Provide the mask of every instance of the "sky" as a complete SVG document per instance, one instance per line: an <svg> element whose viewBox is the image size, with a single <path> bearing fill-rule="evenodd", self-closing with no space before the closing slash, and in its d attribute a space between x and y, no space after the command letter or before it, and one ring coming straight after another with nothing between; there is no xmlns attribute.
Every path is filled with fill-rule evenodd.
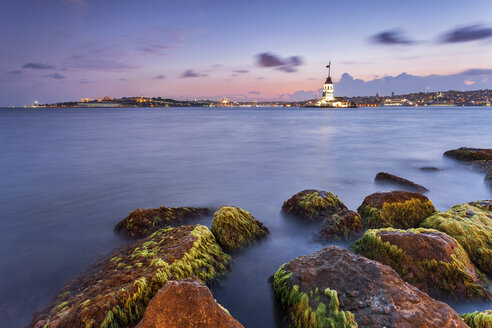
<svg viewBox="0 0 492 328"><path fill-rule="evenodd" d="M78 100L82 98L137 96L185 99L281 100L302 100L317 97L327 74L326 65L331 60L336 96L382 95L424 91L469 90L492 88L492 0L459 1L451 0L414 1L358 0L333 1L183 0L177 1L141 0L1 0L0 5L0 106L24 105Z"/></svg>

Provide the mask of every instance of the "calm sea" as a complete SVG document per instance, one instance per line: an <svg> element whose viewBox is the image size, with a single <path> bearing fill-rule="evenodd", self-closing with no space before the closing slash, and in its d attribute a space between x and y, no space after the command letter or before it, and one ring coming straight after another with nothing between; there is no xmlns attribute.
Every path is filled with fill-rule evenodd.
<svg viewBox="0 0 492 328"><path fill-rule="evenodd" d="M296 109L170 109L61 109L46 110L0 109L0 328L24 327L35 312L47 305L58 289L75 277L87 266L126 241L113 234L113 226L133 209L166 206L205 206L217 208L223 205L235 205L246 209L270 228L271 233L267 240L234 254L233 269L221 283L213 287L214 297L247 327L270 327L281 326L268 279L281 264L297 256L314 252L323 246L311 237L317 228L284 216L280 211L283 201L302 189L317 188L335 192L349 208L356 209L366 195L385 189L372 183L378 171L394 173L426 186L430 191L427 195L441 211L457 203L492 198L492 189L484 184L482 174L442 158L443 151L461 146L492 148L492 110L485 108L444 108L316 110ZM484 308L484 304L452 304L460 312ZM424 166L432 166L442 169L436 172L425 172L418 169ZM198 221L209 226L212 222L209 216Z"/></svg>

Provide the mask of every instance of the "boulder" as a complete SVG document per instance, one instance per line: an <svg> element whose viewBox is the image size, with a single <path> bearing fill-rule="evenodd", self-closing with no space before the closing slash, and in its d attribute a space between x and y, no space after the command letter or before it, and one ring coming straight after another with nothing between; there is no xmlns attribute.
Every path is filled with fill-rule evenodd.
<svg viewBox="0 0 492 328"><path fill-rule="evenodd" d="M420 226L424 228L435 229L445 233L456 239L463 247L476 267L485 273L492 274L492 212L491 208L492 204L492 200L484 200L486 201L473 202L457 205L445 212L438 213L427 218L420 223Z"/></svg>
<svg viewBox="0 0 492 328"><path fill-rule="evenodd" d="M200 225L193 226L185 225L178 227L158 230L150 236L116 250L111 257L103 259L60 291L55 298L53 303L34 317L31 327L57 328L100 327L132 327L140 321L147 305L156 292L169 280L178 280L195 276L204 281L213 280L226 271L231 257L224 253L207 227Z"/></svg>
<svg viewBox="0 0 492 328"><path fill-rule="evenodd" d="M440 169L436 167L421 167L420 170L422 171L429 172L433 172L440 171Z"/></svg>
<svg viewBox="0 0 492 328"><path fill-rule="evenodd" d="M476 311L472 313L470 313L462 314L461 316L467 325L471 328L492 328L492 310L486 310L482 312L480 312Z"/></svg>
<svg viewBox="0 0 492 328"><path fill-rule="evenodd" d="M339 240L337 239L346 240L351 239L360 236L364 230L364 226L360 216L357 212L346 210L335 214L332 214L326 217L322 224L322 229L318 236L323 240Z"/></svg>
<svg viewBox="0 0 492 328"><path fill-rule="evenodd" d="M249 244L258 239L265 237L269 231L261 222L257 220L248 212L240 208L232 206L222 206L214 215L211 230L220 245L228 249L237 249Z"/></svg>
<svg viewBox="0 0 492 328"><path fill-rule="evenodd" d="M191 328L242 328L243 326L229 314L227 310L217 303L209 289L197 277L176 281L168 281L155 295L151 300L145 311L143 318L135 328L180 328L184 327Z"/></svg>
<svg viewBox="0 0 492 328"><path fill-rule="evenodd" d="M144 237L163 227L177 223L181 223L187 219L197 218L203 215L208 215L213 212L207 208L181 207L161 207L154 209L144 209L140 208L133 211L115 226L115 231L130 237Z"/></svg>
<svg viewBox="0 0 492 328"><path fill-rule="evenodd" d="M435 300L415 287L403 281L392 268L335 246L328 246L311 255L301 256L281 266L274 276L273 283L275 295L280 301L283 308L289 312L293 324L297 327L371 327L377 328L386 327L410 328L417 327L467 327L457 313L446 304Z"/></svg>
<svg viewBox="0 0 492 328"><path fill-rule="evenodd" d="M490 160L492 160L492 149L486 149L474 148L462 147L457 149L445 151L443 156L447 157L462 161Z"/></svg>
<svg viewBox="0 0 492 328"><path fill-rule="evenodd" d="M315 190L304 190L294 195L288 200L283 203L282 210L285 212L307 220L322 220L328 216L342 211L347 210L346 206L339 200L337 196L330 192Z"/></svg>
<svg viewBox="0 0 492 328"><path fill-rule="evenodd" d="M436 230L422 228L405 230L388 228L377 230L368 230L363 237L357 240L352 247L356 253L390 266L407 282L417 287L433 297L461 299L466 298L491 300L492 296L488 291L486 278L478 274L462 246L453 238Z"/></svg>
<svg viewBox="0 0 492 328"><path fill-rule="evenodd" d="M487 171L485 178L486 181L492 182L492 167L491 165Z"/></svg>
<svg viewBox="0 0 492 328"><path fill-rule="evenodd" d="M389 227L403 229L418 227L419 223L436 211L434 205L426 196L416 193L401 191L386 192L374 193L366 197L357 210L361 216L366 227L371 228L382 228Z"/></svg>
<svg viewBox="0 0 492 328"><path fill-rule="evenodd" d="M375 178L375 182L383 184L389 184L401 187L405 189L410 191L423 193L428 191L428 189L421 185L415 183L409 180L384 172L378 172Z"/></svg>

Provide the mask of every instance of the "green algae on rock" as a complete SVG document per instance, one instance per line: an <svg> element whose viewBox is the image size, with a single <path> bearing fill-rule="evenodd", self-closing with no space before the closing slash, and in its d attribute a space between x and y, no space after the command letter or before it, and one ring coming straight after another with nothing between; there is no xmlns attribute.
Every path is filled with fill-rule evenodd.
<svg viewBox="0 0 492 328"><path fill-rule="evenodd" d="M462 314L461 317L470 328L492 328L492 310L486 310L482 312L480 312L476 311L472 313L470 313Z"/></svg>
<svg viewBox="0 0 492 328"><path fill-rule="evenodd" d="M361 216L364 223L368 228L384 228L389 227L393 228L406 229L418 227L419 223L424 219L433 214L436 210L433 204L427 197L422 194L404 191L392 191L390 192L384 192L374 193L366 197L357 210Z"/></svg>
<svg viewBox="0 0 492 328"><path fill-rule="evenodd" d="M415 286L434 297L446 298L451 297L458 299L465 298L491 300L492 296L486 288L486 278L477 273L467 254L460 244L453 238L437 230L420 228L416 229L400 230L388 228L378 230L370 229L351 246L356 253L390 266L407 282Z"/></svg>
<svg viewBox="0 0 492 328"><path fill-rule="evenodd" d="M31 326L51 328L58 327L105 328L132 327L140 321L151 298L169 280L178 280L195 276L204 281L212 281L227 270L230 257L224 253L207 227L200 225L193 226L185 225L180 227L157 230L153 235L116 250L112 257L102 260L95 265L87 272L63 288L51 305L34 317Z"/></svg>
<svg viewBox="0 0 492 328"><path fill-rule="evenodd" d="M285 212L309 220L319 220L323 219L327 216L342 211L347 210L347 207L339 200L337 196L330 192L315 190L304 190L294 195L288 200L283 203L282 210Z"/></svg>
<svg viewBox="0 0 492 328"><path fill-rule="evenodd" d="M237 207L231 206L222 206L214 215L211 230L219 244L228 249L237 249L249 244L258 239L262 238L268 234L268 229L259 221L254 218L249 212Z"/></svg>
<svg viewBox="0 0 492 328"><path fill-rule="evenodd" d="M421 222L420 226L424 228L436 229L449 235L457 240L463 247L476 267L485 273L492 274L492 212L490 207L492 202L489 200L456 205L446 212L441 212L429 217Z"/></svg>
<svg viewBox="0 0 492 328"><path fill-rule="evenodd" d="M357 237L361 235L364 229L364 225L360 216L357 212L347 210L334 214L330 215L326 217L322 224L322 229L318 235L319 238L323 240L348 240Z"/></svg>
<svg viewBox="0 0 492 328"><path fill-rule="evenodd" d="M159 229L172 224L184 221L185 219L197 218L203 215L211 214L211 210L207 208L181 207L162 207L154 209L142 209L140 208L133 211L124 219L115 226L115 231L126 235L130 237L144 237Z"/></svg>
<svg viewBox="0 0 492 328"><path fill-rule="evenodd" d="M306 293L301 292L298 285L290 287L287 281L292 275L292 272L283 270L284 266L283 264L274 275L273 280L273 286L275 294L280 301L283 308L290 312L291 319L295 326L299 328L324 327L329 328L358 327L353 314L347 311L340 311L337 292L328 288L322 291L317 288Z"/></svg>

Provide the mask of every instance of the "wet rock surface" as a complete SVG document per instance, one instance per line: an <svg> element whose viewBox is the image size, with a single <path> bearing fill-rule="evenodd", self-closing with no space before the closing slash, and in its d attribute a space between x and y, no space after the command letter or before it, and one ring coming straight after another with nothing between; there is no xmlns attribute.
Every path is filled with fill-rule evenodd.
<svg viewBox="0 0 492 328"><path fill-rule="evenodd" d="M375 182L382 184L388 184L400 187L409 191L418 192L423 193L429 191L428 189L421 185L415 183L411 181L397 176L386 172L378 172L375 178Z"/></svg>
<svg viewBox="0 0 492 328"><path fill-rule="evenodd" d="M435 208L431 201L425 196L418 193L403 191L386 192L374 193L366 197L357 210L361 216L366 227L371 228L382 228L389 227L403 229L413 228L418 226L421 221L435 212Z"/></svg>
<svg viewBox="0 0 492 328"><path fill-rule="evenodd" d="M436 172L441 170L441 169L436 167L432 167L428 166L429 167L421 167L420 169L421 171L430 172Z"/></svg>
<svg viewBox="0 0 492 328"><path fill-rule="evenodd" d="M269 231L261 222L257 220L248 212L240 208L232 206L223 206L214 215L211 230L220 245L228 249L238 249L266 236Z"/></svg>
<svg viewBox="0 0 492 328"><path fill-rule="evenodd" d="M318 235L319 239L324 240L346 240L351 239L357 237L361 235L364 229L364 225L360 216L357 212L346 210L341 212L327 216L323 221L321 230Z"/></svg>
<svg viewBox="0 0 492 328"><path fill-rule="evenodd" d="M211 292L197 277L176 281L168 281L155 295L151 300L145 311L143 318L135 328L180 328L184 327L191 328L242 328L243 326L236 320L222 307L215 301Z"/></svg>
<svg viewBox="0 0 492 328"><path fill-rule="evenodd" d="M173 225L177 223L183 223L183 221L188 219L197 218L203 215L208 215L212 213L212 210L205 208L183 207L162 207L154 209L144 209L140 208L133 211L115 226L115 231L130 237L144 237L161 228L169 225Z"/></svg>
<svg viewBox="0 0 492 328"><path fill-rule="evenodd" d="M139 322L149 301L160 288L169 280L178 280L195 276L204 281L212 280L227 270L230 257L224 253L207 227L200 225L193 226L186 225L178 227L158 230L150 236L116 250L111 257L106 258L97 263L89 270L70 283L58 293L51 305L34 316L31 327L53 328L58 327L131 327Z"/></svg>
<svg viewBox="0 0 492 328"><path fill-rule="evenodd" d="M451 150L444 152L444 156L458 160L463 161L491 160L492 160L492 149L472 148L466 147L462 147L457 149Z"/></svg>
<svg viewBox="0 0 492 328"><path fill-rule="evenodd" d="M487 274L492 274L492 219L491 200L486 200L482 201L472 202L453 206L449 211L437 213L427 218L421 222L420 226L426 228L435 229L447 234L457 240L463 247L468 254L471 260L479 270Z"/></svg>
<svg viewBox="0 0 492 328"><path fill-rule="evenodd" d="M368 230L363 236L354 243L353 248L356 253L390 266L406 281L432 296L444 299L451 298L457 299L492 300L492 295L487 291L486 279L478 274L462 246L453 238L439 231L424 228L405 230L388 229Z"/></svg>
<svg viewBox="0 0 492 328"><path fill-rule="evenodd" d="M339 323L338 327L353 327L350 319L352 314L359 327L397 327L401 328L420 327L468 327L453 309L444 303L435 300L415 287L403 281L397 273L390 267L334 246L328 246L311 255L301 256L283 265L274 276L274 289L278 299L291 316L292 321L296 327L309 327L304 323L309 322L302 318L302 313L306 313L315 320L319 318L326 318Z"/></svg>
<svg viewBox="0 0 492 328"><path fill-rule="evenodd" d="M337 197L337 196L330 192L311 189L309 190L304 190L294 195L288 200L284 202L282 209L284 212L308 220L322 220L328 216L348 209Z"/></svg>

